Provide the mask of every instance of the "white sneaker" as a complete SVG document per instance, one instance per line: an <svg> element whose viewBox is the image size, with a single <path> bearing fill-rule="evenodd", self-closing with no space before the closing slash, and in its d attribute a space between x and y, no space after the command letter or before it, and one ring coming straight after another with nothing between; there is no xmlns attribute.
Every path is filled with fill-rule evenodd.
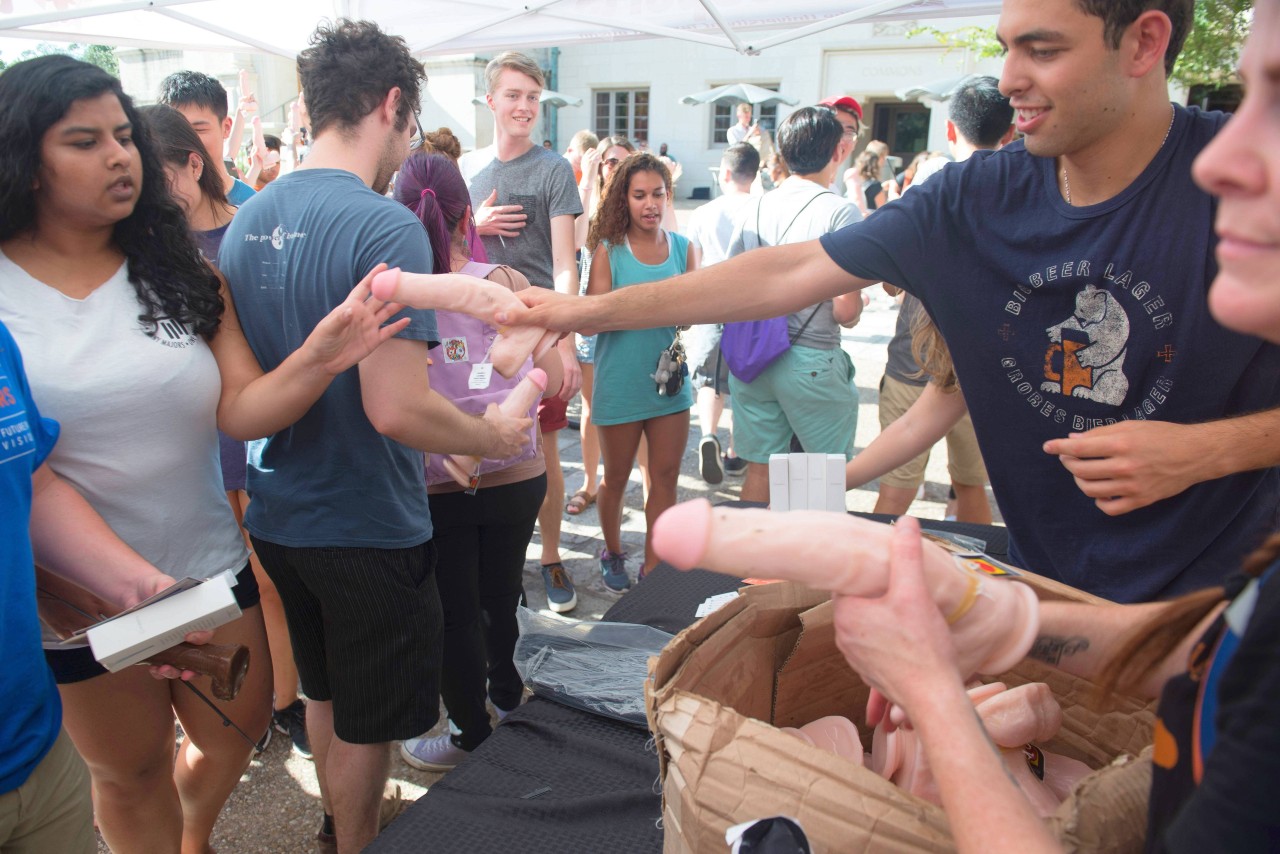
<svg viewBox="0 0 1280 854"><path fill-rule="evenodd" d="M469 755L469 751L464 750L454 745L448 732L431 737L418 737L405 740L400 744L400 753L403 760L410 766L423 771L441 772L451 770Z"/></svg>

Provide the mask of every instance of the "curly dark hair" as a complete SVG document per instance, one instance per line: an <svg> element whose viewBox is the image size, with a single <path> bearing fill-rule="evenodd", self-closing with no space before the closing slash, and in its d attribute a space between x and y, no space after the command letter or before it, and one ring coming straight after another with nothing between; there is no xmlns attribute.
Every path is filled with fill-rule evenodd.
<svg viewBox="0 0 1280 854"><path fill-rule="evenodd" d="M116 78L96 66L62 55L46 55L15 64L0 75L0 242L36 229L37 200L33 189L40 165L43 137L49 128L62 119L75 101L92 99L107 93L115 94L132 128L132 141L143 170L139 196L130 215L115 224L112 239L128 260L128 276L143 310L138 319L149 328L165 318L175 319L206 339L215 336L223 310L218 278L204 261L192 239L184 212L170 195L155 144L136 108Z"/></svg>
<svg viewBox="0 0 1280 854"><path fill-rule="evenodd" d="M422 64L413 58L403 37L387 35L374 22L342 19L333 24L319 26L311 37L311 46L299 54L297 66L314 137L332 126L341 130L353 128L375 109L394 86L401 90L396 129L403 131L419 106L421 85L427 78Z"/></svg>
<svg viewBox="0 0 1280 854"><path fill-rule="evenodd" d="M649 153L639 152L630 155L619 164L605 189L594 219L591 224L587 240L587 250L594 251L603 240L615 244L622 242L631 224L628 201L628 193L632 176L643 171L654 172L662 177L668 196L672 189L672 180L669 170L659 158Z"/></svg>
<svg viewBox="0 0 1280 854"><path fill-rule="evenodd" d="M1089 15L1101 18L1104 24L1104 38L1113 50L1119 48L1125 30L1143 13L1150 10L1161 11L1171 20L1171 32L1164 59L1164 66L1166 77L1170 75L1193 23L1194 11L1194 0L1076 0L1076 6Z"/></svg>

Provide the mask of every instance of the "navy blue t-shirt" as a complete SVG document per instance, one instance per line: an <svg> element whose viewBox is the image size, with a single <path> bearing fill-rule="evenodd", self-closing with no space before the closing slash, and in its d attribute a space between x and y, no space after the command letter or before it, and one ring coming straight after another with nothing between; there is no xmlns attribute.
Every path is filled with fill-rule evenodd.
<svg viewBox="0 0 1280 854"><path fill-rule="evenodd" d="M1010 532L1014 559L1028 568L1120 602L1144 601L1219 583L1276 522L1280 480L1276 470L1248 472L1201 483L1175 496L1118 517L1107 516L1081 491L1057 458L1042 451L1044 441L1124 419L1195 423L1271 408L1280 403L1280 348L1224 329L1210 316L1205 297L1216 270L1212 225L1217 204L1191 181L1191 163L1226 120L1222 114L1177 107L1168 139L1144 172L1118 196L1095 206L1069 207L1058 192L1053 159L1031 156L1021 142L956 163L864 222L821 238L827 253L851 275L901 286L920 299L949 344L998 503Z"/></svg>
<svg viewBox="0 0 1280 854"><path fill-rule="evenodd" d="M41 417L32 399L17 346L4 325L0 323L0 508L0 562L0 654L5 659L0 671L0 697L4 697L4 712L0 716L0 794L10 792L23 784L52 747L61 727L61 708L56 686L42 653L40 624L37 616L34 565L29 529L32 499L32 476L53 448L59 431L57 422Z"/></svg>
<svg viewBox="0 0 1280 854"><path fill-rule="evenodd" d="M266 371L277 367L376 264L382 261L410 272L431 273L432 257L425 230L408 208L373 192L354 173L333 169L303 169L275 180L241 207L227 230L219 254L219 266L231 287L241 325L257 359ZM250 446L247 486L252 498L245 525L258 538L289 547L407 548L430 540L432 532L423 469L423 453L378 434L364 413L357 366L336 377L321 397L296 424ZM438 339L433 311L405 310L413 322L396 337L434 342Z"/></svg>

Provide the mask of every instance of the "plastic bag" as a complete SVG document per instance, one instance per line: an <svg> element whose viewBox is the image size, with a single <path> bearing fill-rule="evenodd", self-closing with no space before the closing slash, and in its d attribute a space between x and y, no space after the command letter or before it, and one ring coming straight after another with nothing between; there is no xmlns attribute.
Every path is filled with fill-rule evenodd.
<svg viewBox="0 0 1280 854"><path fill-rule="evenodd" d="M645 625L587 621L567 622L520 607L517 612L520 635L515 648L514 663L524 682L535 694L570 707L611 718L647 729L644 695L648 659L661 651L673 635Z"/></svg>

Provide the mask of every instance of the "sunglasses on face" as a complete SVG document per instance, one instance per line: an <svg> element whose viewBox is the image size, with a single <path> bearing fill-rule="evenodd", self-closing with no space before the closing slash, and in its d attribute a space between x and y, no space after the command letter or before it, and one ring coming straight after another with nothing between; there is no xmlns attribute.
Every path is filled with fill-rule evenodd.
<svg viewBox="0 0 1280 854"><path fill-rule="evenodd" d="M619 158L609 158L602 161L602 165L612 168L616 168L621 161Z"/></svg>

